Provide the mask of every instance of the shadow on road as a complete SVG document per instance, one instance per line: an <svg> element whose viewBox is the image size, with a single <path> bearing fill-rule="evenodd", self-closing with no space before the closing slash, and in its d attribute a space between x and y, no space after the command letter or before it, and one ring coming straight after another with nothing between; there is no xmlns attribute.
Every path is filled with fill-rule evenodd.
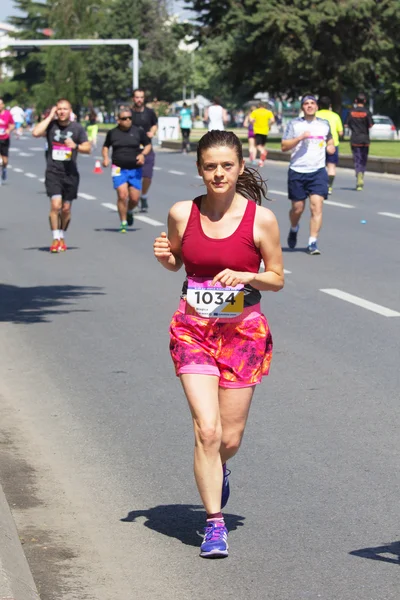
<svg viewBox="0 0 400 600"><path fill-rule="evenodd" d="M286 247L282 247L282 252L287 253L306 253L307 251L307 247L302 248L298 247L293 249Z"/></svg>
<svg viewBox="0 0 400 600"><path fill-rule="evenodd" d="M119 228L97 228L93 230L96 232L105 232L120 233L120 232ZM136 231L140 231L140 228L128 228L127 231L127 233L136 232ZM124 235L126 234L122 234L120 235Z"/></svg>
<svg viewBox="0 0 400 600"><path fill-rule="evenodd" d="M198 547L201 541L205 522L205 515L204 508L200 505L176 504L169 505L160 505L149 509L133 511L129 512L127 517L121 519L122 522L135 522L137 518L144 517L146 520L143 525L166 536L175 538L187 545ZM224 518L228 531L232 531L243 525L244 517L242 516L224 513Z"/></svg>
<svg viewBox="0 0 400 600"><path fill-rule="evenodd" d="M353 551L348 554L359 557L373 560L386 562L398 565L400 565L400 541L398 541L382 546L365 548ZM388 554L392 556L384 556Z"/></svg>
<svg viewBox="0 0 400 600"><path fill-rule="evenodd" d="M65 314L73 312L90 312L83 309L66 308L62 309L59 307L75 305L73 301L88 295L100 295L104 294L99 287L64 285L38 286L26 288L10 285L0 283L0 322L11 322L17 324L28 324L50 322L49 315Z"/></svg>
<svg viewBox="0 0 400 600"><path fill-rule="evenodd" d="M39 247L34 247L24 248L25 251L30 251L34 250L42 252L46 252L49 254L50 254L49 247L51 246L47 245L49 246ZM68 253L70 250L74 250L81 249L78 247L68 246Z"/></svg>

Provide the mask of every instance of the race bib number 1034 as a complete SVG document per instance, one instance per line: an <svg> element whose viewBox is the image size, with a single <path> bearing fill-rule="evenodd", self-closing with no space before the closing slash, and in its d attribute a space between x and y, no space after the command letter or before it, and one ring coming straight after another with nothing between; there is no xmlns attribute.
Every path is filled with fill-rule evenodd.
<svg viewBox="0 0 400 600"><path fill-rule="evenodd" d="M212 287L212 279L200 278L192 278L188 277L188 286L186 300L189 305L193 308L199 316L207 318L233 318L238 316L243 312L244 306L244 285L240 284L234 287L224 287L218 282Z"/></svg>

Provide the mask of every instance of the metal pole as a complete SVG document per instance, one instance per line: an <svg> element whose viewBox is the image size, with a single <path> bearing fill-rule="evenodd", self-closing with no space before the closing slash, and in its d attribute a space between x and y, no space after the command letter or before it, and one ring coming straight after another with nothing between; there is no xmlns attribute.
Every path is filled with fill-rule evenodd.
<svg viewBox="0 0 400 600"><path fill-rule="evenodd" d="M137 89L139 86L139 51L138 40L134 39L132 40L133 58L133 70L132 77L133 89Z"/></svg>

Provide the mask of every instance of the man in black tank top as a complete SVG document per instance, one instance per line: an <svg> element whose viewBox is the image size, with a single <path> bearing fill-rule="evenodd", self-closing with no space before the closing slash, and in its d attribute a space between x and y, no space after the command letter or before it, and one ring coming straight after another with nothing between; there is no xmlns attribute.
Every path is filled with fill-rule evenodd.
<svg viewBox="0 0 400 600"><path fill-rule="evenodd" d="M145 106L145 92L141 89L136 89L133 91L132 120L132 124L142 129L150 140L156 135L158 127L158 121L156 113L151 109ZM155 155L153 150L146 156L145 163L143 167L142 192L140 202L141 212L148 212L148 205L147 196L151 183L155 160Z"/></svg>

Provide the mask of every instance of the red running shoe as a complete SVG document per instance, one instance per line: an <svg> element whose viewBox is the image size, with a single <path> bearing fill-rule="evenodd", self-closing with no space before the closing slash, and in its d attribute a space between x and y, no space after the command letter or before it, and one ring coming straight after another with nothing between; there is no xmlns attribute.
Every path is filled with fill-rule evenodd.
<svg viewBox="0 0 400 600"><path fill-rule="evenodd" d="M67 245L65 243L64 239L60 239L59 244L59 251L61 252L65 252L67 249Z"/></svg>
<svg viewBox="0 0 400 600"><path fill-rule="evenodd" d="M50 248L50 252L53 253L58 253L60 250L60 240L55 239L51 245Z"/></svg>

